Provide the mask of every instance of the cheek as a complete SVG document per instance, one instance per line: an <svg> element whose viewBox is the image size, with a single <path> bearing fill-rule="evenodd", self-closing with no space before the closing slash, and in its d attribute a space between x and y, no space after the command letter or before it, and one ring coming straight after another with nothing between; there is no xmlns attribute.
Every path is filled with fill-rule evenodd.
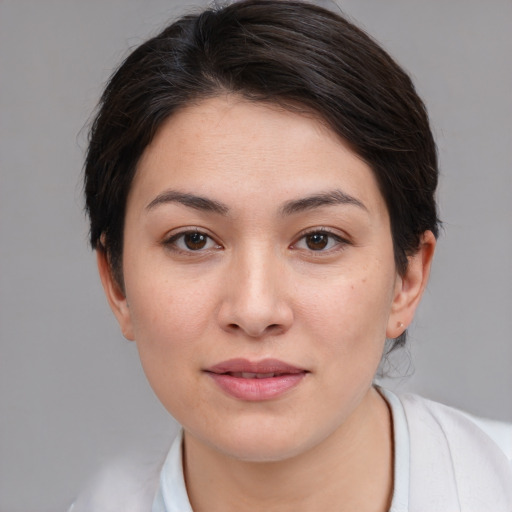
<svg viewBox="0 0 512 512"><path fill-rule="evenodd" d="M156 379L168 378L171 374L170 369L182 365L184 360L189 360L197 349L197 344L205 338L204 334L210 330L213 315L214 299L212 290L204 283L200 286L196 283L177 278L157 278L163 274L156 272L152 275L147 275L135 282L127 282L126 287L133 330L142 364L149 380L153 384Z"/></svg>
<svg viewBox="0 0 512 512"><path fill-rule="evenodd" d="M313 290L309 287L304 287L298 299L299 317L304 319L305 328L309 330L311 336L324 343L331 353L336 353L337 357L349 356L353 357L355 353L360 353L362 358L367 357L370 351L379 360L385 337L387 323L391 307L393 292L392 280L381 273L367 271L358 276L341 277L330 281L328 286Z"/></svg>
<svg viewBox="0 0 512 512"><path fill-rule="evenodd" d="M323 401L317 405L328 415L333 411L339 410L337 421L344 421L344 414L354 409L372 384L383 353L391 293L382 280L365 278L340 280L321 293L303 294L302 312L309 339L313 341L314 349L311 353L314 366L319 370L315 374L319 388L323 390ZM341 409L339 404L346 404Z"/></svg>
<svg viewBox="0 0 512 512"><path fill-rule="evenodd" d="M198 386L196 382L200 375L198 356L201 352L200 347L209 329L209 315L206 304L198 297L194 298L194 294L179 292L175 287L173 291L164 291L146 290L151 293L140 293L136 304L132 305L132 313L135 339L142 367L150 385L161 402L171 413L181 417L179 412L198 405L196 401L200 398L191 392Z"/></svg>
<svg viewBox="0 0 512 512"><path fill-rule="evenodd" d="M125 251L130 257L125 258L125 282L127 299L130 307L131 318L137 341L156 342L170 338L175 338L179 331L188 332L191 337L205 320L205 309L212 300L212 286L207 276L203 275L199 278L199 272L182 273L173 265L159 248L155 249L150 248L143 251Z"/></svg>

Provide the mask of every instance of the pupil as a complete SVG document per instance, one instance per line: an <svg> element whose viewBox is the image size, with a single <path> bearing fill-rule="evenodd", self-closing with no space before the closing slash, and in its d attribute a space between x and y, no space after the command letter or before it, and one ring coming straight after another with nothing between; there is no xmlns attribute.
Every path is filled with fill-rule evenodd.
<svg viewBox="0 0 512 512"><path fill-rule="evenodd" d="M206 245L206 241L207 237L205 235L198 233L190 233L185 236L185 243L188 248L192 250L197 250L202 248Z"/></svg>
<svg viewBox="0 0 512 512"><path fill-rule="evenodd" d="M309 249L314 250L319 250L323 249L327 246L328 242L328 237L324 234L317 233L308 236L306 242Z"/></svg>

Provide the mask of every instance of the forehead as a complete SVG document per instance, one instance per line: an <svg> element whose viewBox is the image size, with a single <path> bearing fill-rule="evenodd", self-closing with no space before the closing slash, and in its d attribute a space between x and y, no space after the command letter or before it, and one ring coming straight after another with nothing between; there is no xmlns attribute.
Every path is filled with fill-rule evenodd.
<svg viewBox="0 0 512 512"><path fill-rule="evenodd" d="M148 199L168 188L205 195L222 196L224 200L244 206L244 198L252 198L259 193L263 202L271 198L275 203L295 194L299 196L336 188L356 197L371 208L380 210L384 202L371 169L345 142L314 116L290 111L276 105L252 102L233 95L209 99L182 109L164 122L140 159L128 201Z"/></svg>

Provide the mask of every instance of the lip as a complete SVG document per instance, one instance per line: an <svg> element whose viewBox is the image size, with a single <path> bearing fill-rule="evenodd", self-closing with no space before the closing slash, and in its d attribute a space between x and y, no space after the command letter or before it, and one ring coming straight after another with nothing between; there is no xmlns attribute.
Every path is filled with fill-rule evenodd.
<svg viewBox="0 0 512 512"><path fill-rule="evenodd" d="M276 359L267 359L259 361L252 361L239 358L225 361L217 364L205 370L205 371L220 388L224 392L230 396L244 401L261 401L274 399L296 387L309 372L303 369Z"/></svg>

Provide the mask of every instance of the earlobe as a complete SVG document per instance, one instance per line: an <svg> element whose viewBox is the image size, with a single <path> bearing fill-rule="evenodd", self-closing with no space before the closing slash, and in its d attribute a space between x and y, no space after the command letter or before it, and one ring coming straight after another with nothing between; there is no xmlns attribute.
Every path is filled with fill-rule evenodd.
<svg viewBox="0 0 512 512"><path fill-rule="evenodd" d="M408 266L404 276L397 276L392 306L387 328L386 335L389 338L396 338L402 334L412 321L416 310L428 282L432 262L436 244L436 239L431 231L426 231L421 238L420 246L417 252L408 258Z"/></svg>
<svg viewBox="0 0 512 512"><path fill-rule="evenodd" d="M97 260L97 264L100 277L108 302L113 312L116 317L124 337L132 342L134 338L130 312L126 296L114 277L111 268L106 252L101 249L96 249Z"/></svg>

